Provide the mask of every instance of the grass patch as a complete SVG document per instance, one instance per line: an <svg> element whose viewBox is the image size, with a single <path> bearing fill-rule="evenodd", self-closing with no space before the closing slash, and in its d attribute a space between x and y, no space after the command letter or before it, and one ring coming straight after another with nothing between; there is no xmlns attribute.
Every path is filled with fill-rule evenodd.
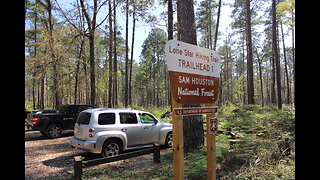
<svg viewBox="0 0 320 180"><path fill-rule="evenodd" d="M132 179L141 180L149 179L154 180L158 180L173 179L172 168L172 153L161 156L161 164L154 164L152 159L141 159L138 161L130 161L124 160L121 164L117 165L110 165L90 171L90 172L85 171L82 177L85 180L111 180L115 179L120 180Z"/></svg>
<svg viewBox="0 0 320 180"><path fill-rule="evenodd" d="M233 104L220 106L216 115L218 117L219 129L224 133L216 135L217 179L225 180L230 179L295 179L295 109L289 106L285 106L280 110L273 106L268 106L264 107L253 105L238 106ZM172 151L161 156L161 164L154 164L152 159L130 162L121 163L120 165L110 165L84 173L84 179L148 179L155 179L159 180L166 179L173 179L173 168ZM185 155L185 177L190 180L195 179L199 180L206 179L207 173L207 164L206 147L204 146L197 151L189 153ZM163 113L170 111L169 107L158 109L157 108L147 109L137 107L134 109L141 109L150 112L162 121L171 122L171 118L168 117L164 120L160 118ZM284 155L279 148L279 143L287 138L291 148L289 155ZM236 137L232 140L226 132L229 127Z"/></svg>

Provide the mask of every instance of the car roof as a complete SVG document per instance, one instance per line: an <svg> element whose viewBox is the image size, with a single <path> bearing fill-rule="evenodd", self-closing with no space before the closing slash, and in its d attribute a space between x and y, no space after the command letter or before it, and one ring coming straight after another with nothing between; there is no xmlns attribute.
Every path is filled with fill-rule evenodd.
<svg viewBox="0 0 320 180"><path fill-rule="evenodd" d="M86 112L90 113L99 112L121 112L119 111L124 112L132 112L137 113L135 112L145 113L145 111L130 109L132 108L94 108L92 109L88 109L83 111Z"/></svg>

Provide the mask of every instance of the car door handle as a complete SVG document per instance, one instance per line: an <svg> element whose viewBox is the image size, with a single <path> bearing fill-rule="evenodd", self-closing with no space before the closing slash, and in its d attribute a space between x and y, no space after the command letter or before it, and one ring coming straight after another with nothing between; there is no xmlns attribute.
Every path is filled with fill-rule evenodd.
<svg viewBox="0 0 320 180"><path fill-rule="evenodd" d="M145 126L144 129L148 129L148 126Z"/></svg>
<svg viewBox="0 0 320 180"><path fill-rule="evenodd" d="M122 128L121 131L126 132L127 130L127 128Z"/></svg>

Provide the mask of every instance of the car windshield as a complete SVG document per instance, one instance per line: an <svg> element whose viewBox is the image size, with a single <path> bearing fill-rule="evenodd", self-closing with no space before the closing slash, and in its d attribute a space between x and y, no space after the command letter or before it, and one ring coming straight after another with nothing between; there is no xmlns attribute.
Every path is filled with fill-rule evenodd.
<svg viewBox="0 0 320 180"><path fill-rule="evenodd" d="M90 122L91 114L86 112L82 112L82 114L81 112L77 120L78 125L79 124L83 124L88 125Z"/></svg>
<svg viewBox="0 0 320 180"><path fill-rule="evenodd" d="M142 123L151 124L156 122L156 120L154 119L155 118L150 115L151 114L142 113L140 114L139 115L141 122Z"/></svg>

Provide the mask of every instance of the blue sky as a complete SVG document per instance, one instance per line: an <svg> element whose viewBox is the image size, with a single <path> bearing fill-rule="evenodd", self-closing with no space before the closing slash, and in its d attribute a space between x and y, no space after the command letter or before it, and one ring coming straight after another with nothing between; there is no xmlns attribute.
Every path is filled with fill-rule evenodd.
<svg viewBox="0 0 320 180"><path fill-rule="evenodd" d="M134 47L134 58L135 62L140 61L139 57L142 50L142 46L143 42L146 38L152 27L148 24L147 24L142 20L136 22L135 44ZM230 23L233 21L230 17L232 9L227 5L223 5L221 9L221 15L220 19L219 30L222 34L222 35L218 37L217 47L223 43L223 41L228 33L231 33ZM164 21L160 19L160 13L164 11L167 7L159 4L159 0L155 0L154 6L149 10L152 14L157 16L160 20L160 24L166 25ZM118 7L117 10L117 22L121 27L122 37L125 38L125 15L122 9ZM72 0L57 0L63 10L72 9L70 4L76 2ZM99 23L105 16L108 12L108 6L103 6L99 12L97 22ZM133 18L129 17L129 47L131 47L132 25L132 19ZM291 46L291 35L289 32L289 37L288 35L285 39L287 47ZM222 3L233 3L235 0L223 0ZM257 27L259 31L263 33L263 26ZM165 26L155 26L161 28L166 31L167 31ZM174 15L174 21L178 20L175 13ZM109 22L106 20L102 26L103 29L104 25ZM284 31L287 32L287 27L284 26ZM194 9L197 10L197 4ZM198 4L201 0L197 0ZM87 1L91 3L91 0ZM263 39L263 35L261 41L261 43ZM236 38L238 37L233 37Z"/></svg>

